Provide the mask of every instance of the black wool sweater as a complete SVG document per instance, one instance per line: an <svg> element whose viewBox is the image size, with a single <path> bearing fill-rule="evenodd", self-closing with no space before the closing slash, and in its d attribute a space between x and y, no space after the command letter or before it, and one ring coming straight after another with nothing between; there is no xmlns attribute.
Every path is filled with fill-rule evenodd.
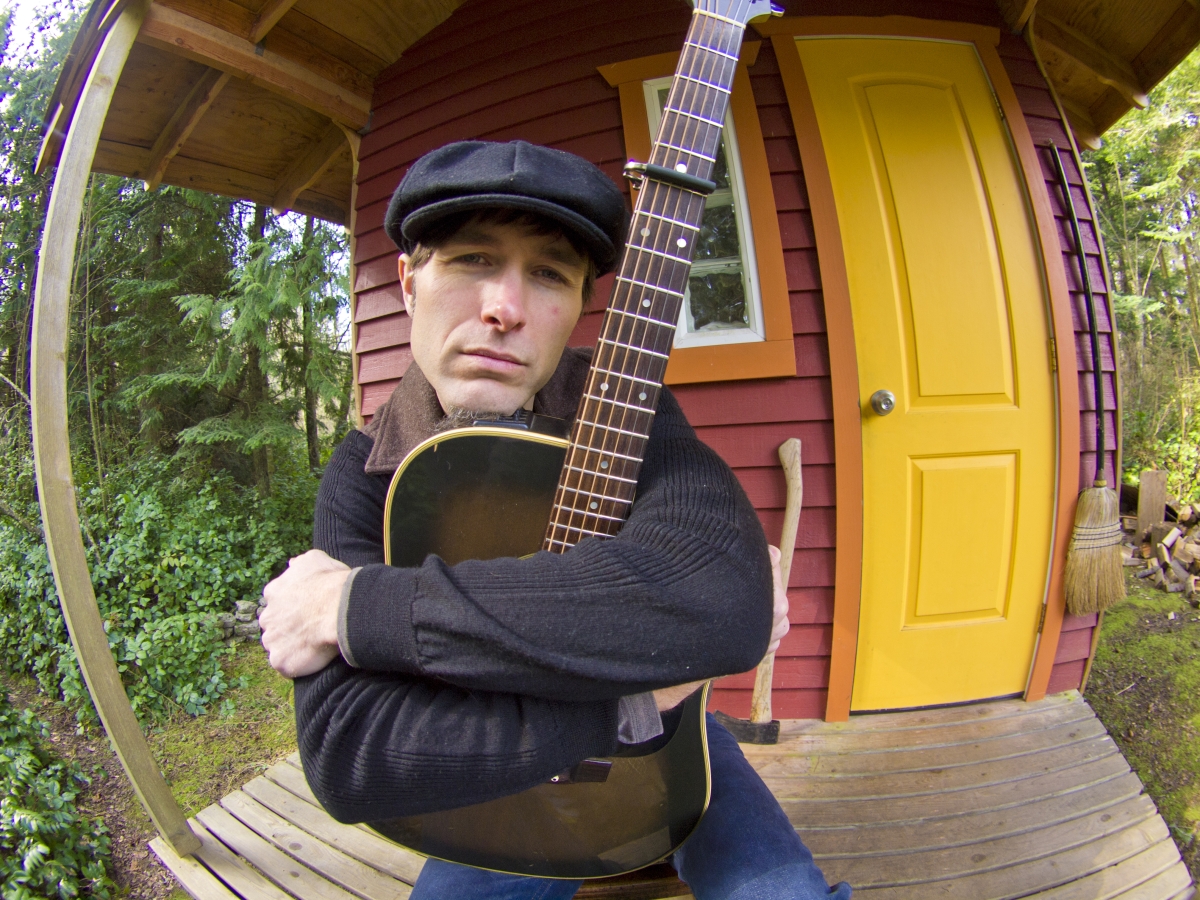
<svg viewBox="0 0 1200 900"><path fill-rule="evenodd" d="M330 814L344 822L371 821L462 806L525 790L588 757L611 755L617 745L617 698L667 686L749 670L762 658L772 626L772 584L766 542L758 518L729 467L697 438L674 398L663 389L630 517L617 538L585 540L566 553L448 564L432 555L417 569L383 565L383 510L390 477L364 472L373 439L353 431L333 454L320 487L315 513L314 546L360 571L352 583L344 637L359 669L339 658L322 671L294 682L299 750L310 788Z"/></svg>

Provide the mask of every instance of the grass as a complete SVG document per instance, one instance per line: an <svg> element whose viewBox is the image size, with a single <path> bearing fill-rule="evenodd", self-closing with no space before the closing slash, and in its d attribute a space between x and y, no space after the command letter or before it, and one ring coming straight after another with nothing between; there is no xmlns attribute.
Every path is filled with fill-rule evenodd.
<svg viewBox="0 0 1200 900"><path fill-rule="evenodd" d="M1194 879L1200 880L1200 714L1200 613L1179 595L1163 593L1129 577L1129 600L1108 610L1085 696L1143 783L1173 833Z"/></svg>
<svg viewBox="0 0 1200 900"><path fill-rule="evenodd" d="M226 673L233 688L225 697L232 702L232 711L193 718L181 713L163 725L150 730L148 738L154 757L160 761L176 799L189 817L247 782L296 748L296 742L291 681L280 676L269 667L262 647L256 643L239 644Z"/></svg>

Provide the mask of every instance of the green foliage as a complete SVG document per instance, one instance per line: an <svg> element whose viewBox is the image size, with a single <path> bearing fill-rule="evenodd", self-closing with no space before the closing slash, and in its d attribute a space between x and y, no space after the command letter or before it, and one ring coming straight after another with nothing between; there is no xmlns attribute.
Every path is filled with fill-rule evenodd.
<svg viewBox="0 0 1200 900"><path fill-rule="evenodd" d="M190 471L175 460L151 455L109 472L106 498L98 486L82 493L83 524L90 539L86 548L99 609L131 703L141 717L160 720L179 708L192 716L206 712L228 687L220 665L226 652L216 614L230 610L238 600L257 600L263 586L290 556L307 550L316 479L300 465L277 478L274 495L264 500L223 473ZM62 698L86 717L93 715L69 644L43 542L16 526L0 520L0 656L9 668L33 673L44 691Z"/></svg>
<svg viewBox="0 0 1200 900"><path fill-rule="evenodd" d="M89 781L77 765L57 761L44 749L49 729L28 710L14 710L4 692L0 690L0 894L6 900L109 898L114 886L108 876L109 840L102 822L80 816L74 802L80 787Z"/></svg>
<svg viewBox="0 0 1200 900"><path fill-rule="evenodd" d="M1153 466L1167 470L1170 490L1182 500L1200 501L1200 285L1200 262L1196 258L1200 233L1200 54L1194 52L1151 94L1149 108L1129 113L1105 135L1105 146L1085 156L1112 268L1114 299L1121 346L1123 452L1127 477L1136 482L1140 470Z"/></svg>

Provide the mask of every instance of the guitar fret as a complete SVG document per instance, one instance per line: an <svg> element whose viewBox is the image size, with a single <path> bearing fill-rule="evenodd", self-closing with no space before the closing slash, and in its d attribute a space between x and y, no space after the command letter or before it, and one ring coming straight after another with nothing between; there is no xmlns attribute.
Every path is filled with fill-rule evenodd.
<svg viewBox="0 0 1200 900"><path fill-rule="evenodd" d="M735 62L739 61L739 56L730 54L704 44L693 41L685 41L685 46L691 46L712 53L719 55Z"/></svg>
<svg viewBox="0 0 1200 900"><path fill-rule="evenodd" d="M642 457L619 453L616 451L603 449L580 443L578 448L591 452L595 452L605 456L626 460L640 464L642 461Z"/></svg>
<svg viewBox="0 0 1200 900"><path fill-rule="evenodd" d="M613 377L638 382L642 384L652 385L656 388L660 387L660 382L656 380L642 378L629 374L603 368L596 365L592 366L593 371L600 372Z"/></svg>
<svg viewBox="0 0 1200 900"><path fill-rule="evenodd" d="M648 434L620 428L613 426L604 425L597 422L583 422L580 427L585 427L598 428L607 431L614 432L642 440L648 440Z"/></svg>
<svg viewBox="0 0 1200 900"><path fill-rule="evenodd" d="M665 112L671 112L677 115L684 116L704 123L713 127L722 128L724 124L697 114L685 111L681 109L668 108Z"/></svg>
<svg viewBox="0 0 1200 900"><path fill-rule="evenodd" d="M716 158L712 156L690 149L682 147L663 141L657 143L657 147L668 149L703 159L711 163L715 164Z"/></svg>
<svg viewBox="0 0 1200 900"><path fill-rule="evenodd" d="M712 83L685 75L678 75L678 79L689 81L726 94L731 94L731 89L720 84Z"/></svg>
<svg viewBox="0 0 1200 900"><path fill-rule="evenodd" d="M664 322L654 318L615 308L610 306L607 311L612 314L619 315L641 321L661 327L667 327L672 328L676 327L672 323Z"/></svg>
<svg viewBox="0 0 1200 900"><path fill-rule="evenodd" d="M669 358L668 354L661 353L645 348L637 347L620 342L611 340L601 337L597 342L607 344L641 354L647 354L665 360Z"/></svg>
<svg viewBox="0 0 1200 900"><path fill-rule="evenodd" d="M612 497L605 494L588 491L578 487L564 486L563 490L572 492L577 495L595 498L606 501L611 501L618 504L629 502L626 498ZM590 515L602 515L589 509L583 514Z"/></svg>
<svg viewBox="0 0 1200 900"><path fill-rule="evenodd" d="M693 15L699 15L718 20L733 26L740 30L745 29L745 24L737 20L715 13L703 10L695 9Z"/></svg>
<svg viewBox="0 0 1200 900"><path fill-rule="evenodd" d="M566 469L588 475L613 481L617 481L633 485L637 485L637 480L584 468L575 466L567 465Z"/></svg>
<svg viewBox="0 0 1200 900"><path fill-rule="evenodd" d="M653 409L619 401L605 396L598 396L591 394L585 394L585 396L592 400L611 404L651 415L654 415L656 411Z"/></svg>
<svg viewBox="0 0 1200 900"><path fill-rule="evenodd" d="M690 230L696 232L701 231L698 226L662 215L646 211L639 211L635 215L643 216L670 223ZM664 143L659 146L667 146Z"/></svg>
<svg viewBox="0 0 1200 900"><path fill-rule="evenodd" d="M625 517L610 516L589 510L574 509L568 511L588 518L621 523L625 522ZM555 527L571 530L576 530L583 531L584 529L573 526L560 524ZM623 503L628 504L629 501L624 501L613 498L607 498L616 503ZM569 487L562 490L574 490Z"/></svg>
<svg viewBox="0 0 1200 900"><path fill-rule="evenodd" d="M566 526L554 526L564 530L573 531L579 533L583 536L594 536L603 538L612 536L606 532L600 532L576 527ZM552 538L548 538L545 543L553 545L561 546L567 549L574 547L578 541L573 542Z"/></svg>
<svg viewBox="0 0 1200 900"><path fill-rule="evenodd" d="M680 257L661 251L635 244L627 244L628 249L661 257L679 263L690 263L689 259Z"/></svg>
<svg viewBox="0 0 1200 900"><path fill-rule="evenodd" d="M649 283L630 278L625 276L617 275L615 280L622 281L647 289L653 292L664 293L681 299L685 296L683 293L672 291L664 287L653 285Z"/></svg>

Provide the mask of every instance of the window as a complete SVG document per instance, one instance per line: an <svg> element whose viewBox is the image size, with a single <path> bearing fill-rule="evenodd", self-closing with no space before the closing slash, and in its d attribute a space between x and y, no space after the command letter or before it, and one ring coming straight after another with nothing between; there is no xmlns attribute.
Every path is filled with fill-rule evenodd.
<svg viewBox="0 0 1200 900"><path fill-rule="evenodd" d="M675 348L763 340L762 315L752 236L735 130L728 113L711 178L718 187L707 199L690 278L675 336ZM672 78L647 79L643 85L651 134L657 134Z"/></svg>
<svg viewBox="0 0 1200 900"><path fill-rule="evenodd" d="M752 66L761 42L744 42L726 117L722 148L713 178L719 188L707 201L702 228L706 241L698 246L690 282L665 379L668 384L793 376L797 370L783 250L766 152L747 67ZM605 65L598 70L619 93L626 154L632 159L646 162L678 54L668 53Z"/></svg>

